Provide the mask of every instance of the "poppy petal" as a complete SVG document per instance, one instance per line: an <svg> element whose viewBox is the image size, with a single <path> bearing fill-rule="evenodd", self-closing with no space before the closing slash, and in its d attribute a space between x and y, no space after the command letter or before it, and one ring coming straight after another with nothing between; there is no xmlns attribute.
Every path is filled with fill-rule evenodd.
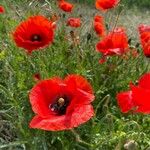
<svg viewBox="0 0 150 150"><path fill-rule="evenodd" d="M31 127L29 128L34 128L46 130L52 131L63 130L67 129L65 123L65 116L53 116L55 115L51 116L48 118L44 118L46 119L39 117L41 116L35 116L31 121L29 126Z"/></svg>
<svg viewBox="0 0 150 150"><path fill-rule="evenodd" d="M0 5L0 14L4 13L5 11L4 7Z"/></svg>
<svg viewBox="0 0 150 150"><path fill-rule="evenodd" d="M103 24L98 22L94 22L94 29L97 34L102 37L106 36L105 35L105 29Z"/></svg>
<svg viewBox="0 0 150 150"><path fill-rule="evenodd" d="M30 128L36 128L46 130L52 131L65 130L71 129L78 126L78 125L82 124L86 122L92 117L93 117L94 113L93 108L91 105L85 105L81 107L77 107L74 111L71 116L67 117L63 115L64 116L52 116L47 119L41 118L40 116L36 116L31 120L30 124Z"/></svg>
<svg viewBox="0 0 150 150"><path fill-rule="evenodd" d="M68 18L67 22L67 26L69 26L77 28L81 26L81 19L79 18Z"/></svg>
<svg viewBox="0 0 150 150"><path fill-rule="evenodd" d="M149 113L150 111L150 89L147 90L140 87L132 86L133 100L138 109L137 108L137 113L139 109L140 113L142 109L143 113L147 113L149 109Z"/></svg>
<svg viewBox="0 0 150 150"><path fill-rule="evenodd" d="M130 91L126 91L128 92L122 92L118 94L117 93L117 98L118 104L120 108L123 113L126 113L131 110L134 106L132 98L132 92Z"/></svg>
<svg viewBox="0 0 150 150"><path fill-rule="evenodd" d="M80 89L88 93L93 94L93 90L91 86L87 80L81 76L79 75L69 75L65 78L64 82L67 84L71 84L69 85L73 84L72 85L76 84L76 88Z"/></svg>
<svg viewBox="0 0 150 150"><path fill-rule="evenodd" d="M140 79L139 82L139 86L146 89L150 89L150 73L148 73L144 74Z"/></svg>
<svg viewBox="0 0 150 150"><path fill-rule="evenodd" d="M66 116L65 123L66 121L66 126L70 128L76 127L80 125L81 124L85 123L86 122L92 117L94 116L94 112L93 107L92 105L82 105L84 106L76 107L75 107L73 112L71 113L69 112Z"/></svg>
<svg viewBox="0 0 150 150"><path fill-rule="evenodd" d="M140 25L138 29L139 29L140 39L142 45L143 51L145 56L149 58L150 56L150 25L146 25L142 24L143 25Z"/></svg>
<svg viewBox="0 0 150 150"><path fill-rule="evenodd" d="M48 106L49 106L50 103L54 100L55 100L55 99L60 92L59 81L57 83L55 79L54 81L52 80L44 80L42 81L41 81L33 87L31 91L29 96L33 111L40 116L45 117L49 116L51 112Z"/></svg>
<svg viewBox="0 0 150 150"><path fill-rule="evenodd" d="M96 3L95 4L97 9L104 11L105 11L114 7L119 3L119 0L96 0Z"/></svg>
<svg viewBox="0 0 150 150"><path fill-rule="evenodd" d="M128 42L127 37L125 33L125 30L123 28L119 27L120 28L116 28L113 32L112 30L106 37L99 42L98 42L96 46L96 50L103 54L105 56L121 55L127 52L128 48Z"/></svg>
<svg viewBox="0 0 150 150"><path fill-rule="evenodd" d="M72 113L73 112L75 107L78 107L83 105L87 105L91 103L95 98L95 96L86 92L82 91L83 90L79 90L75 93L76 95L71 101L69 106L68 106L66 114Z"/></svg>
<svg viewBox="0 0 150 150"><path fill-rule="evenodd" d="M74 6L72 6L74 5L65 1L60 1L59 4L59 8L64 11L67 12L71 12L72 11Z"/></svg>

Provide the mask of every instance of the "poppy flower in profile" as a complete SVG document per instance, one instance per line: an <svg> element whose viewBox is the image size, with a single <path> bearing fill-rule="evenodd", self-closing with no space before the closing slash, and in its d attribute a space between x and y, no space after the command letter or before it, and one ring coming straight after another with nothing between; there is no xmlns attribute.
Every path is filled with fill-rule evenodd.
<svg viewBox="0 0 150 150"><path fill-rule="evenodd" d="M4 7L0 5L0 14L4 13L5 11Z"/></svg>
<svg viewBox="0 0 150 150"><path fill-rule="evenodd" d="M95 33L96 31L97 35L101 36L101 37L105 36L105 32L104 21L102 16L96 15L94 18L94 24L93 22Z"/></svg>
<svg viewBox="0 0 150 150"><path fill-rule="evenodd" d="M31 128L35 128L52 131L62 130L66 130L71 129L80 125L88 121L94 114L93 108L91 104L91 103L94 99L93 91L91 86L86 79L79 75L69 75L63 80L59 78L53 78L39 81L32 89L29 96L30 102L32 106L32 108L35 113L35 117L31 120L30 125Z"/></svg>
<svg viewBox="0 0 150 150"><path fill-rule="evenodd" d="M33 16L31 17L25 21L21 22L13 34L13 37L15 42L18 47L21 47L27 50L28 53L30 53L34 50L40 49L45 47L52 43L54 36L54 32L55 24L43 16Z"/></svg>
<svg viewBox="0 0 150 150"><path fill-rule="evenodd" d="M138 85L134 85L132 84L130 85L130 89L129 91L123 92L117 94L117 98L118 104L120 108L123 113L126 113L130 111L141 113L148 114L150 114L150 73L145 73L139 80L139 81Z"/></svg>
<svg viewBox="0 0 150 150"><path fill-rule="evenodd" d="M65 1L66 0L61 0L57 3L59 4L59 8L64 11L67 12L71 12L72 11L74 6L72 6L74 5L70 3Z"/></svg>
<svg viewBox="0 0 150 150"><path fill-rule="evenodd" d="M96 46L97 51L101 53L102 53L103 57L111 56L116 55L122 55L127 52L128 48L128 41L126 33L125 35L125 30L122 28L116 28L115 30L111 32L106 36L99 42L98 43Z"/></svg>
<svg viewBox="0 0 150 150"><path fill-rule="evenodd" d="M140 38L143 49L144 54L146 57L150 57L150 26L146 25L140 25L139 28Z"/></svg>
<svg viewBox="0 0 150 150"><path fill-rule="evenodd" d="M109 9L113 8L118 5L118 4L120 0L96 0L96 1L95 5L97 9L104 11L108 10Z"/></svg>
<svg viewBox="0 0 150 150"><path fill-rule="evenodd" d="M69 26L77 28L81 26L81 19L79 18L69 18L67 21L67 26Z"/></svg>

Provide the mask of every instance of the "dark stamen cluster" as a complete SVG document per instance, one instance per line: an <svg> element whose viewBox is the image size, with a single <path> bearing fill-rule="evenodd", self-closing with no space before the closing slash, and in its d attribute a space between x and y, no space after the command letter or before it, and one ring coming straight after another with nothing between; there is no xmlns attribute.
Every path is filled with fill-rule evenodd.
<svg viewBox="0 0 150 150"><path fill-rule="evenodd" d="M69 104L69 101L67 97L65 96L63 97L61 97L56 100L55 103L51 104L50 104L49 108L53 111L55 112L59 115L64 115L66 112L66 110Z"/></svg>
<svg viewBox="0 0 150 150"><path fill-rule="evenodd" d="M40 42L41 40L41 36L36 34L35 34L31 36L31 41L33 42L37 41Z"/></svg>

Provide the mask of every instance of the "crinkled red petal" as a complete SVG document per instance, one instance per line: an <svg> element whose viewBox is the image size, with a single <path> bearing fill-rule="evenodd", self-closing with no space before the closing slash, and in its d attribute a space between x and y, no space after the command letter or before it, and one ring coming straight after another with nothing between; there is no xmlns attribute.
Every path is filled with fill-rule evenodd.
<svg viewBox="0 0 150 150"><path fill-rule="evenodd" d="M66 130L71 129L80 125L86 122L92 117L93 117L94 113L93 108L91 105L83 105L83 106L75 108L73 113L71 115L67 116L63 115L64 116L58 116L54 115L46 119L45 117L45 119L38 116L35 116L30 123L30 127L33 128L41 129L46 130L53 131Z"/></svg>
<svg viewBox="0 0 150 150"><path fill-rule="evenodd" d="M94 116L94 112L93 107L92 105L82 105L79 107L75 107L73 112L66 115L65 122L66 122L66 126L70 127L73 128L71 127L76 127L80 125L81 124L85 123L86 122L92 117Z"/></svg>
<svg viewBox="0 0 150 150"><path fill-rule="evenodd" d="M87 105L91 103L95 98L96 97L92 94L90 94L81 90L77 90L75 94L75 95L70 102L70 105L68 106L66 114L69 114L73 112L74 110L74 108L79 107L83 105Z"/></svg>

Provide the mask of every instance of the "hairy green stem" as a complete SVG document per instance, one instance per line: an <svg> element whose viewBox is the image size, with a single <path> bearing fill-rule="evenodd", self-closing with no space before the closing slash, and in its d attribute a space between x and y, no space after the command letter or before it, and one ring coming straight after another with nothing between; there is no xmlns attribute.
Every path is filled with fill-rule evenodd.
<svg viewBox="0 0 150 150"><path fill-rule="evenodd" d="M73 129L69 130L73 133L76 139L76 141L82 144L92 148L93 146L93 144L88 143L84 141L81 139L79 134Z"/></svg>

